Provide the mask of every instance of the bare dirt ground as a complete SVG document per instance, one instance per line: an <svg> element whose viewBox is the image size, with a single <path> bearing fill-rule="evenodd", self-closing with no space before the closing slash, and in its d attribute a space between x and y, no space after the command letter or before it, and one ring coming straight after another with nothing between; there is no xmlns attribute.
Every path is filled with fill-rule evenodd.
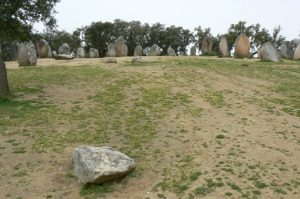
<svg viewBox="0 0 300 199"><path fill-rule="evenodd" d="M66 82L53 84L36 81L26 83L32 87L42 85L42 94L37 92L16 92L15 98L19 100L42 101L55 107L66 114L61 116L45 108L29 116L38 118L47 115L45 123L34 123L35 118L22 119L17 123L22 114L15 110L15 115L4 116L3 104L0 108L1 119L12 123L0 122L0 198L38 199L43 198L127 198L131 199L162 198L174 199L179 198L281 198L296 199L300 197L300 117L284 112L281 106L272 104L271 111L266 100L270 98L286 98L283 94L269 90L275 83L266 79L239 74L224 74L208 68L214 58L206 58L208 67L190 67L175 63L188 59L197 60L202 58L192 58L181 57L175 58L147 58L147 62L140 66L127 65L131 58L118 58L118 64L104 64L102 59L83 59L71 61L39 60L37 68L41 67L46 73L48 68L61 66L69 71L80 70L86 66L88 71L98 67L106 71L111 71L117 75L109 78L104 75L98 80L94 76L90 83L75 79L70 83ZM82 187L72 175L71 154L76 145L88 144L100 146L111 146L124 151L136 158L138 167L135 175L111 185L114 190L101 196L94 193L88 194L79 194ZM118 79L125 79L129 81L120 91L124 96L118 105L118 110L109 110L100 116L102 106L89 99L99 93L104 95L106 86L114 86L111 92L115 92ZM98 129L97 117L112 121L105 130L107 138L103 143L96 144L92 141L75 139L75 135L69 135L68 131L81 128L87 131L93 131ZM16 62L10 62L6 64L13 79L15 71L24 70L18 77L26 73L27 68L18 69ZM143 132L137 136L135 126L149 126L141 131L153 131L156 135L143 138ZM100 109L95 119L89 115L91 110ZM36 145L43 141L43 152L37 151ZM134 150L135 139L143 144ZM134 112L140 108L146 111L142 114ZM60 146L59 150L52 150L53 145ZM250 64L256 61L245 60ZM49 68L49 74L54 71ZM147 104L140 106L139 102ZM294 66L297 70L300 66ZM60 135L65 136L61 140ZM72 114L72 118L67 118Z"/></svg>

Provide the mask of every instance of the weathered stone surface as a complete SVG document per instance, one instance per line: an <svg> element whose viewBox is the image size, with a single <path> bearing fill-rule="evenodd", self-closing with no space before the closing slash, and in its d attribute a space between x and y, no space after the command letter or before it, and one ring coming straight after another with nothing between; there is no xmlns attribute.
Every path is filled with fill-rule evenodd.
<svg viewBox="0 0 300 199"><path fill-rule="evenodd" d="M108 48L107 57L116 57L116 49L114 44L112 43L108 45Z"/></svg>
<svg viewBox="0 0 300 199"><path fill-rule="evenodd" d="M193 46L190 51L190 56L196 56L197 48L197 46Z"/></svg>
<svg viewBox="0 0 300 199"><path fill-rule="evenodd" d="M52 55L54 58L57 54L57 52L56 51L52 51Z"/></svg>
<svg viewBox="0 0 300 199"><path fill-rule="evenodd" d="M103 62L108 63L117 63L117 59L115 58L108 58Z"/></svg>
<svg viewBox="0 0 300 199"><path fill-rule="evenodd" d="M10 54L11 52L11 57L12 61L14 61L18 60L19 53L20 47L20 43L16 41L13 41L11 45Z"/></svg>
<svg viewBox="0 0 300 199"><path fill-rule="evenodd" d="M293 47L292 43L288 41L284 42L283 42L280 47L280 53L283 58L289 59L293 59L294 54Z"/></svg>
<svg viewBox="0 0 300 199"><path fill-rule="evenodd" d="M249 38L244 34L242 34L236 39L235 44L235 57L240 58L249 58L250 47L250 43Z"/></svg>
<svg viewBox="0 0 300 199"><path fill-rule="evenodd" d="M99 184L120 178L124 176L130 172L135 169L136 164L134 160L125 155L120 152L107 147L100 147L83 146L77 148L73 151L72 158L74 166L74 173L81 183L90 183Z"/></svg>
<svg viewBox="0 0 300 199"><path fill-rule="evenodd" d="M99 51L98 50L94 48L90 48L89 53L89 57L92 58L99 58Z"/></svg>
<svg viewBox="0 0 300 199"><path fill-rule="evenodd" d="M31 42L25 42L20 44L19 54L18 59L19 66L32 66L36 65L37 61L37 54L36 49L34 44L30 41Z"/></svg>
<svg viewBox="0 0 300 199"><path fill-rule="evenodd" d="M143 56L143 50L142 46L139 45L135 47L134 52L134 56Z"/></svg>
<svg viewBox="0 0 300 199"><path fill-rule="evenodd" d="M205 37L202 42L202 49L201 47L202 54L212 53L210 52L212 52L213 42L213 38L209 37Z"/></svg>
<svg viewBox="0 0 300 199"><path fill-rule="evenodd" d="M131 62L134 63L142 63L147 62L142 58L144 57L138 56L134 56Z"/></svg>
<svg viewBox="0 0 300 199"><path fill-rule="evenodd" d="M65 43L61 45L58 50L58 54L65 54L69 55L70 53L70 46L66 43Z"/></svg>
<svg viewBox="0 0 300 199"><path fill-rule="evenodd" d="M225 36L221 36L219 44L219 56L222 57L228 57L229 55L228 45L227 38Z"/></svg>
<svg viewBox="0 0 300 199"><path fill-rule="evenodd" d="M47 41L43 39L42 39L38 41L36 47L37 45L37 53L39 58L48 58L49 54L49 45Z"/></svg>
<svg viewBox="0 0 300 199"><path fill-rule="evenodd" d="M282 59L281 58L279 51L276 48L271 42L266 42L268 43L263 44L258 51L258 57L263 60L269 61L278 62Z"/></svg>
<svg viewBox="0 0 300 199"><path fill-rule="evenodd" d="M124 37L122 36L121 36L117 38L115 42L116 57L124 57L128 55L128 48L126 44L125 43Z"/></svg>
<svg viewBox="0 0 300 199"><path fill-rule="evenodd" d="M159 56L160 54L160 48L157 44L153 44L155 45L152 45L149 51L149 55L152 56Z"/></svg>
<svg viewBox="0 0 300 199"><path fill-rule="evenodd" d="M76 58L85 58L85 52L84 48L81 47L77 49L76 54Z"/></svg>
<svg viewBox="0 0 300 199"><path fill-rule="evenodd" d="M293 47L297 47L300 43L300 39L296 38L291 41L291 42L293 46Z"/></svg>
<svg viewBox="0 0 300 199"><path fill-rule="evenodd" d="M48 45L48 58L52 58L52 51L50 45Z"/></svg>
<svg viewBox="0 0 300 199"><path fill-rule="evenodd" d="M168 47L167 52L168 56L176 56L175 50L171 47Z"/></svg>
<svg viewBox="0 0 300 199"><path fill-rule="evenodd" d="M53 57L57 60L71 60L75 58L71 55L67 54L57 54Z"/></svg>
<svg viewBox="0 0 300 199"><path fill-rule="evenodd" d="M299 43L295 51L294 56L294 60L300 60L300 45Z"/></svg>

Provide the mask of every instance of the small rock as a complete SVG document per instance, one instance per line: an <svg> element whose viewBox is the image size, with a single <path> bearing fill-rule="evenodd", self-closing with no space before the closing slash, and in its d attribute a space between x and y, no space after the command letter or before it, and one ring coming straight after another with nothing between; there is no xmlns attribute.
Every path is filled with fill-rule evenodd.
<svg viewBox="0 0 300 199"><path fill-rule="evenodd" d="M107 58L105 61L105 63L117 63L117 59L115 58Z"/></svg>
<svg viewBox="0 0 300 199"><path fill-rule="evenodd" d="M136 165L135 161L124 154L111 148L105 147L82 146L77 148L73 151L72 158L73 163L74 167L74 173L81 183L88 183L99 184L121 178L129 173L134 170Z"/></svg>
<svg viewBox="0 0 300 199"><path fill-rule="evenodd" d="M54 56L55 60L71 60L75 58L71 55L67 54L57 54Z"/></svg>
<svg viewBox="0 0 300 199"><path fill-rule="evenodd" d="M133 58L131 62L134 63L143 63L146 61L140 56L137 56L133 57Z"/></svg>

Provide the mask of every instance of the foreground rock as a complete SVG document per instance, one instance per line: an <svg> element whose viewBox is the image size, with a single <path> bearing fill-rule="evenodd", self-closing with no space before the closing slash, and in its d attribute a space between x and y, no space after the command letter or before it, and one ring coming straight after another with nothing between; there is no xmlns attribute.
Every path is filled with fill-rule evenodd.
<svg viewBox="0 0 300 199"><path fill-rule="evenodd" d="M157 44L153 44L155 45L152 45L149 51L149 55L152 56L159 56L160 54L160 48Z"/></svg>
<svg viewBox="0 0 300 199"><path fill-rule="evenodd" d="M65 54L55 54L54 57L55 60L71 60L75 58L71 55Z"/></svg>
<svg viewBox="0 0 300 199"><path fill-rule="evenodd" d="M50 48L50 53L51 51L51 49L47 41L43 39L42 39L38 41L37 44L37 53L39 58L48 58L49 56L49 52L48 52Z"/></svg>
<svg viewBox="0 0 300 199"><path fill-rule="evenodd" d="M300 45L299 43L295 51L294 56L294 60L300 60Z"/></svg>
<svg viewBox="0 0 300 199"><path fill-rule="evenodd" d="M19 50L18 60L19 66L35 66L37 62L37 54L36 49L34 44L30 41L30 42L21 43L19 47L20 47Z"/></svg>
<svg viewBox="0 0 300 199"><path fill-rule="evenodd" d="M92 58L99 58L99 51L98 50L94 48L90 48L89 53L89 57Z"/></svg>
<svg viewBox="0 0 300 199"><path fill-rule="evenodd" d="M115 58L107 58L107 59L103 61L106 63L112 63L116 64L117 63L117 59Z"/></svg>
<svg viewBox="0 0 300 199"><path fill-rule="evenodd" d="M190 56L196 56L197 47L195 46L193 46L190 51Z"/></svg>
<svg viewBox="0 0 300 199"><path fill-rule="evenodd" d="M48 58L52 58L52 51L50 45L48 45Z"/></svg>
<svg viewBox="0 0 300 199"><path fill-rule="evenodd" d="M85 52L84 48L81 47L77 49L76 54L76 58L85 58Z"/></svg>
<svg viewBox="0 0 300 199"><path fill-rule="evenodd" d="M250 47L250 43L249 38L244 34L242 34L236 39L235 44L235 57L240 58L249 58Z"/></svg>
<svg viewBox="0 0 300 199"><path fill-rule="evenodd" d="M124 176L135 169L136 164L135 161L124 154L120 153L120 152L107 147L100 147L83 146L75 149L72 155L72 159L74 166L74 173L81 183L88 183L99 184L120 178Z"/></svg>
<svg viewBox="0 0 300 199"><path fill-rule="evenodd" d="M210 37L205 37L202 42L202 46L201 50L203 55L207 54L212 52L213 43L213 39Z"/></svg>
<svg viewBox="0 0 300 199"><path fill-rule="evenodd" d="M116 57L116 49L114 44L112 43L108 45L108 48L107 57Z"/></svg>
<svg viewBox="0 0 300 199"><path fill-rule="evenodd" d="M219 44L219 56L222 57L228 57L229 55L228 45L227 38L225 36L221 36Z"/></svg>
<svg viewBox="0 0 300 199"><path fill-rule="evenodd" d="M143 50L142 46L139 45L135 47L134 52L134 56L143 56Z"/></svg>
<svg viewBox="0 0 300 199"><path fill-rule="evenodd" d="M121 36L117 38L115 42L115 46L116 54L117 57L124 57L128 55L128 48L126 44L125 43L124 37L122 36Z"/></svg>
<svg viewBox="0 0 300 199"><path fill-rule="evenodd" d="M269 61L278 62L282 59L281 58L279 51L276 48L271 42L266 42L268 43L263 44L258 51L258 57L263 60Z"/></svg>
<svg viewBox="0 0 300 199"><path fill-rule="evenodd" d="M284 42L283 42L280 47L280 53L283 58L289 59L293 59L294 54L293 47L292 43L288 41Z"/></svg>
<svg viewBox="0 0 300 199"><path fill-rule="evenodd" d="M168 47L167 52L168 56L176 56L175 50L171 47Z"/></svg>
<svg viewBox="0 0 300 199"><path fill-rule="evenodd" d="M70 46L66 43L63 44L59 47L58 54L65 54L69 55L70 53Z"/></svg>

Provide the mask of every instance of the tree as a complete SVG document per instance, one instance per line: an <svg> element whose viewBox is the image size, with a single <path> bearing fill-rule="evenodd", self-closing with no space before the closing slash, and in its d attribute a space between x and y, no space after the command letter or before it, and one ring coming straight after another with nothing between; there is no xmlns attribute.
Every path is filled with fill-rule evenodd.
<svg viewBox="0 0 300 199"><path fill-rule="evenodd" d="M200 50L201 48L203 39L206 37L212 37L211 30L211 28L206 28L203 30L201 26L199 26L193 30L197 32L196 33L194 41L198 46Z"/></svg>
<svg viewBox="0 0 300 199"><path fill-rule="evenodd" d="M1 0L0 5L0 27L6 27L0 29L0 39L4 41L11 41L15 39L20 40L27 40L31 35L33 24L40 21L44 22L45 25L49 27L54 27L56 23L54 16L54 7L60 0L13 0L15 1L7 0ZM5 65L1 52L0 57L0 83L1 91L0 95L8 96L9 90Z"/></svg>

